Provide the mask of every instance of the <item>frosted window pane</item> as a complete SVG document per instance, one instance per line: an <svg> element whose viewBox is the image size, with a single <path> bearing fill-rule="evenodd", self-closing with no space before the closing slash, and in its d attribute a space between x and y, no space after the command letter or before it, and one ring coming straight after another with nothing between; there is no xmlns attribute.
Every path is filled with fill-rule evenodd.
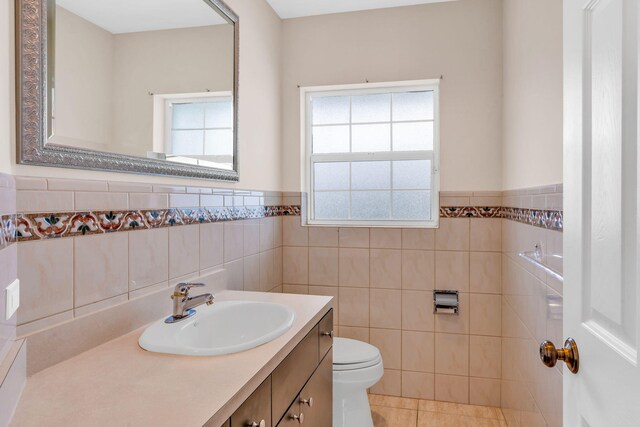
<svg viewBox="0 0 640 427"><path fill-rule="evenodd" d="M422 190L427 189L431 189L431 160L414 160L410 161L393 161L393 189L417 189Z"/></svg>
<svg viewBox="0 0 640 427"><path fill-rule="evenodd" d="M381 191L377 192L357 191L351 193L352 201L351 215L352 219L369 220L390 219L391 213L391 206L390 192Z"/></svg>
<svg viewBox="0 0 640 427"><path fill-rule="evenodd" d="M203 155L204 135L204 131L200 130L192 131L179 131L172 131L172 154L177 155Z"/></svg>
<svg viewBox="0 0 640 427"><path fill-rule="evenodd" d="M231 101L223 101L219 102L211 102L205 104L205 127L210 128L232 127L232 106Z"/></svg>
<svg viewBox="0 0 640 427"><path fill-rule="evenodd" d="M351 184L353 190L367 190L390 189L391 183L391 165L389 161L377 161L375 162L353 162L351 166L352 181Z"/></svg>
<svg viewBox="0 0 640 427"><path fill-rule="evenodd" d="M390 94L373 94L375 95L353 96L352 99L352 123L388 122L391 118L390 112L391 108L391 98Z"/></svg>
<svg viewBox="0 0 640 427"><path fill-rule="evenodd" d="M204 122L204 103L183 103L181 104L172 104L173 116L173 122L172 123L173 129L199 129L203 128Z"/></svg>
<svg viewBox="0 0 640 427"><path fill-rule="evenodd" d="M433 143L434 137L433 122L416 122L414 123L397 123L393 124L393 151L412 151L433 150Z"/></svg>
<svg viewBox="0 0 640 427"><path fill-rule="evenodd" d="M430 191L398 191L393 193L393 219L400 220L431 220L431 206Z"/></svg>
<svg viewBox="0 0 640 427"><path fill-rule="evenodd" d="M313 153L344 153L349 152L349 126L314 126L312 131L313 133Z"/></svg>
<svg viewBox="0 0 640 427"><path fill-rule="evenodd" d="M354 125L352 128L352 152L371 152L390 151L390 124L377 124L375 125Z"/></svg>
<svg viewBox="0 0 640 427"><path fill-rule="evenodd" d="M344 124L349 123L350 111L350 102L349 97L343 96L326 97L312 98L312 124L316 125L321 124Z"/></svg>
<svg viewBox="0 0 640 427"><path fill-rule="evenodd" d="M328 220L333 219L348 219L349 213L349 192L320 192L314 194L315 202L315 218Z"/></svg>
<svg viewBox="0 0 640 427"><path fill-rule="evenodd" d="M233 152L233 132L229 129L225 129L223 130L211 130L205 132L205 149L204 154L209 155L223 155L232 156Z"/></svg>
<svg viewBox="0 0 640 427"><path fill-rule="evenodd" d="M433 91L424 91L420 92L397 93L393 94L393 120L396 121L423 120L434 120Z"/></svg>
<svg viewBox="0 0 640 427"><path fill-rule="evenodd" d="M335 163L316 163L314 170L314 188L316 191L331 190L349 190L349 162L337 162Z"/></svg>

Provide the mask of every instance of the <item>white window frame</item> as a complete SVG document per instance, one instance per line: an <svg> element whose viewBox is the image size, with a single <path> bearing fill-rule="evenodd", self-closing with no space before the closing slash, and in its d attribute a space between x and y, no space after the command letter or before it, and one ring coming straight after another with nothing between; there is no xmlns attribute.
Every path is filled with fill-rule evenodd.
<svg viewBox="0 0 640 427"><path fill-rule="evenodd" d="M170 153L165 155L172 156L172 127L173 115L171 110L172 104L185 103L195 103L199 102L203 103L215 101L227 100L232 101L232 93L227 91L222 91L218 92L207 92L195 93L173 94L164 94L154 95L153 134L153 145L155 153ZM229 129L226 127L222 128L211 128L214 129ZM233 119L232 121L232 132L233 130Z"/></svg>
<svg viewBox="0 0 640 427"><path fill-rule="evenodd" d="M306 203L303 203L303 225L318 226L381 227L391 228L395 227L410 228L435 228L439 227L440 151L440 140L439 79L422 80L324 86L300 87L301 123L301 176L302 190L307 196ZM327 154L313 154L312 151L311 98L321 96L350 96L383 93L401 93L410 91L433 91L434 101L434 138L432 151L384 152ZM314 218L314 193L313 189L314 175L314 163L332 161L383 161L386 160L432 160L431 193L431 207L432 219L427 221L417 220L319 220Z"/></svg>

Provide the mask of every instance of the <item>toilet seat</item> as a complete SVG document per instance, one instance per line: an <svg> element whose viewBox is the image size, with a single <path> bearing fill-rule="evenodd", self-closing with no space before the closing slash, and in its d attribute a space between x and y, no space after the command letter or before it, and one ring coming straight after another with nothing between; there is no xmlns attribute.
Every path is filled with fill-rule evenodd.
<svg viewBox="0 0 640 427"><path fill-rule="evenodd" d="M382 358L378 349L370 344L359 341L346 338L335 338L333 344L333 371L345 371L362 369L377 365L382 362Z"/></svg>

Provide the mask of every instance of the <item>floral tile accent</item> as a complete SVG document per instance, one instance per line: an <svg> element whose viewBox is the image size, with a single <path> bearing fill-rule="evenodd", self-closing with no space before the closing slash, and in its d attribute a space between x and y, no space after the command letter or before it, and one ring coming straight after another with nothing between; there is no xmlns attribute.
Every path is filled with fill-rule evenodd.
<svg viewBox="0 0 640 427"><path fill-rule="evenodd" d="M104 233L143 230L155 228L238 220L289 215L300 215L300 206L259 206L257 207L216 207L151 210L42 213L31 213L8 217L2 217L3 226L0 235L0 249L5 240L18 241L25 241L78 236Z"/></svg>
<svg viewBox="0 0 640 427"><path fill-rule="evenodd" d="M563 211L555 210L543 210L520 208L513 208L503 207L501 210L502 219L503 218L543 228L559 231L563 231Z"/></svg>
<svg viewBox="0 0 640 427"><path fill-rule="evenodd" d="M501 212L501 207L440 207L440 217L447 218L500 218Z"/></svg>
<svg viewBox="0 0 640 427"><path fill-rule="evenodd" d="M16 215L4 215L0 217L0 250L3 249L11 244L16 242Z"/></svg>

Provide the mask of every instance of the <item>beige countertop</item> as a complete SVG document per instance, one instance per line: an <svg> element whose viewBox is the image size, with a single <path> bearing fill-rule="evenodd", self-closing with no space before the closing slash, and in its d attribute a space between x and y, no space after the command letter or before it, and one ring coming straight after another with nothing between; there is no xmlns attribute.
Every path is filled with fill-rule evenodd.
<svg viewBox="0 0 640 427"><path fill-rule="evenodd" d="M44 370L29 378L12 422L11 426L137 426L201 426L210 420L213 426L221 425L332 307L331 297L267 293L226 291L216 295L216 301L240 300L266 301L284 304L295 310L295 319L292 328L277 339L251 350L226 356L204 357L170 355L148 352L139 347L137 341L144 328L139 329Z"/></svg>

